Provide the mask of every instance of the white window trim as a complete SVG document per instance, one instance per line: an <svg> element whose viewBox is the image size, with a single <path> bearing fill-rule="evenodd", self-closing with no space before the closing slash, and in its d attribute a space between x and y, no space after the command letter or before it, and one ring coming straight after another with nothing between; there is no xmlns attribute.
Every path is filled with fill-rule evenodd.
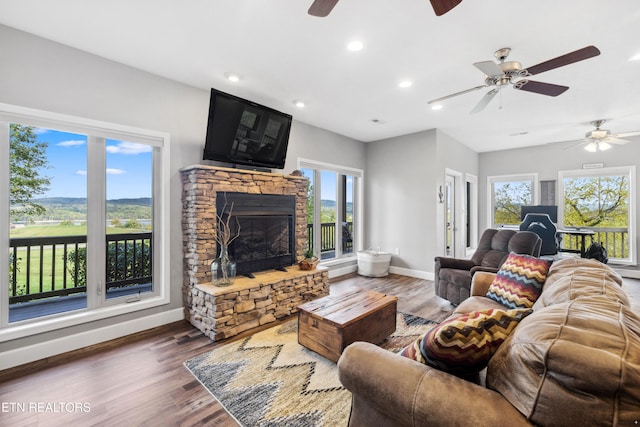
<svg viewBox="0 0 640 427"><path fill-rule="evenodd" d="M614 263L622 265L637 265L637 259L636 226L636 165L626 166L612 167L593 169L586 169L566 170L558 172L557 190L558 198L558 224L564 226L564 178L569 177L583 177L621 175L629 175L629 181L629 259L616 259Z"/></svg>
<svg viewBox="0 0 640 427"><path fill-rule="evenodd" d="M502 182L516 181L531 180L533 184L532 189L532 204L537 203L539 190L538 173L527 173L525 174L515 174L503 175L487 176L487 228L491 228L495 227L493 209L494 204L493 183Z"/></svg>
<svg viewBox="0 0 640 427"><path fill-rule="evenodd" d="M0 159L9 159L9 123L16 123L40 127L57 129L108 138L146 144L154 147L153 181L160 184L154 187L154 258L154 292L138 301L128 302L118 299L98 308L79 310L20 322L8 323L8 274L0 274L0 342L6 341L121 315L164 305L170 304L170 249L168 243L170 235L170 134L166 133L23 107L0 103ZM0 229L0 253L9 254L9 209L0 209ZM9 205L9 168L2 167L0 171L0 199L5 207ZM9 257L0 255L0 271L8 271ZM88 303L90 299L88 291Z"/></svg>
<svg viewBox="0 0 640 427"><path fill-rule="evenodd" d="M470 198L470 212L468 213L470 220L468 233L470 233L471 241L469 246L465 246L465 257L471 257L477 248L478 234L478 178L476 175L465 173L464 192L464 199ZM467 194L467 187L470 186L470 194ZM466 207L466 202L462 204ZM467 213L465 210L465 216Z"/></svg>
<svg viewBox="0 0 640 427"><path fill-rule="evenodd" d="M319 186L320 180L318 171L322 170L326 171L335 172L338 174L353 176L355 180L353 192L353 196L355 204L353 213L355 232L355 240L353 243L353 253L321 262L322 266L330 266L340 264L356 257L356 252L362 249L363 245L363 232L364 228L362 219L363 215L364 171L361 169L338 165L302 158L298 158L297 169L311 169L317 172L313 184ZM321 200L314 199L317 205L315 210L319 212ZM317 239L320 239L320 231L318 227L314 227L314 234L317 230L318 235ZM335 228L341 230L338 223ZM338 215L335 220L338 221Z"/></svg>

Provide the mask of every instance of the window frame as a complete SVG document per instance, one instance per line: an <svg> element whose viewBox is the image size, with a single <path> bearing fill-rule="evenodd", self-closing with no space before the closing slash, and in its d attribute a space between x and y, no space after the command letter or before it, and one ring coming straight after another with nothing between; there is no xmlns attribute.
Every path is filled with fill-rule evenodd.
<svg viewBox="0 0 640 427"><path fill-rule="evenodd" d="M629 198L628 202L629 210L629 223L628 227L629 243L629 258L616 258L614 263L622 265L637 265L637 244L635 236L636 230L636 165L622 166L566 170L558 171L557 192L558 218L558 223L559 227L565 227L564 220L564 198L565 192L564 179L576 177L589 177L619 175L626 175L629 180Z"/></svg>
<svg viewBox="0 0 640 427"><path fill-rule="evenodd" d="M105 299L104 278L92 280L91 289L87 291L87 308L58 314L9 323L8 274L0 274L0 342L6 341L157 307L170 303L170 251L168 243L170 236L169 220L170 216L170 133L155 131L74 116L0 103L0 163L9 165L9 124L13 123L77 133L87 135L88 141L93 138L122 140L153 146L153 244L154 252L153 273L154 281L153 292L141 294L140 300L121 298ZM0 230L0 253L9 253L9 209L0 209L0 224L5 224ZM93 236L99 236L95 231L101 229L104 236L104 221L96 223L96 217L104 216L104 198L88 207L88 216L94 216ZM0 172L0 198L5 206L9 206L9 167L1 167ZM87 183L88 191L99 190L101 195L105 191L98 189L105 181ZM0 270L8 271L8 257L0 257ZM104 165L104 158L90 165ZM105 264L103 256L96 265ZM97 144L88 144L88 148L96 148ZM93 158L90 153L87 160L94 162ZM104 242L95 243L104 246Z"/></svg>
<svg viewBox="0 0 640 427"><path fill-rule="evenodd" d="M298 158L297 169L309 169L314 171L314 191L321 195L320 175L321 171L325 171L335 173L338 175L336 180L338 184L336 191L337 204L336 205L337 212L340 212L344 198L343 192L339 184L341 175L348 176L352 176L354 180L353 187L353 228L355 236L353 243L353 251L346 254L342 253L342 248L340 244L336 243L336 257L330 259L319 261L322 266L329 266L342 263L346 260L353 260L356 256L356 252L362 249L363 222L362 218L363 214L363 201L364 171L361 169L343 166L302 158ZM320 224L321 204L321 197L314 197L315 206L314 209L314 224ZM336 214L336 242L342 242L342 228L339 222L341 217ZM314 242L320 243L320 227L314 227Z"/></svg>
<svg viewBox="0 0 640 427"><path fill-rule="evenodd" d="M496 175L487 177L487 220L489 228L497 228L499 225L495 224L494 207L495 203L494 184L497 183L501 183L517 181L531 181L532 187L531 204L535 204L538 199L539 188L538 187L538 173L524 173L522 174ZM501 225L503 227L514 227L510 225Z"/></svg>

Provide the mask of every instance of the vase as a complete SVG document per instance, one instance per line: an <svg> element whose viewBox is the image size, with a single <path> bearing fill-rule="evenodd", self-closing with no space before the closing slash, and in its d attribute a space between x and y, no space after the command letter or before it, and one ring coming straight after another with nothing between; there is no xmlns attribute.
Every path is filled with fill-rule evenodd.
<svg viewBox="0 0 640 427"><path fill-rule="evenodd" d="M214 286L222 287L231 285L236 275L236 269L237 267L236 262L231 259L228 253L228 246L222 246L220 250L220 254L211 264L211 281Z"/></svg>

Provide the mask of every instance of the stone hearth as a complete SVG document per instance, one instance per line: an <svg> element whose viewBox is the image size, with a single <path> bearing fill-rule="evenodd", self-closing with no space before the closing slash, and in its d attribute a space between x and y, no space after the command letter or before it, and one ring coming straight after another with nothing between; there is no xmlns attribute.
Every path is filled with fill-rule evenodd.
<svg viewBox="0 0 640 427"><path fill-rule="evenodd" d="M296 266L288 267L286 272L272 271L255 274L256 278L238 277L232 286L224 288L212 286L210 282L210 265L216 255L216 196L218 192L241 192L253 194L263 194L294 195L296 200L295 228L296 244L296 255L301 257L308 244L306 217L307 179L301 176L286 175L198 165L181 169L183 207L182 212L184 263L183 292L186 319L213 340L227 338L249 329L295 313L298 305L329 293L328 272L324 269L303 272Z"/></svg>

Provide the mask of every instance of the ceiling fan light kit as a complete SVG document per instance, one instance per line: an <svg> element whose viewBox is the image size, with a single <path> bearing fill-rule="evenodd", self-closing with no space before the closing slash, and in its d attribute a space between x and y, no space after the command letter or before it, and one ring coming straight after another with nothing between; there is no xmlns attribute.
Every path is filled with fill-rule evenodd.
<svg viewBox="0 0 640 427"><path fill-rule="evenodd" d="M616 145L623 145L632 141L623 138L640 135L640 131L637 131L615 134L608 130L600 128L605 122L605 120L601 119L590 122L590 124L596 128L585 133L584 139L570 142L579 142L577 144L567 148L568 149L581 145L584 145L584 149L589 152L605 151L611 149L614 143Z"/></svg>

